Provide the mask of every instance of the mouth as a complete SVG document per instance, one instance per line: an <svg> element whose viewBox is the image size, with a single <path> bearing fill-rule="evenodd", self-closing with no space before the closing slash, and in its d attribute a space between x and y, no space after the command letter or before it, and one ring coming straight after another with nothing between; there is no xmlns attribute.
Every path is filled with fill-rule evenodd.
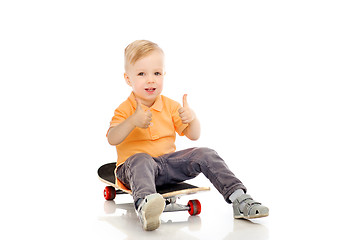
<svg viewBox="0 0 345 240"><path fill-rule="evenodd" d="M156 89L157 88L145 88L145 91L149 93L154 93Z"/></svg>

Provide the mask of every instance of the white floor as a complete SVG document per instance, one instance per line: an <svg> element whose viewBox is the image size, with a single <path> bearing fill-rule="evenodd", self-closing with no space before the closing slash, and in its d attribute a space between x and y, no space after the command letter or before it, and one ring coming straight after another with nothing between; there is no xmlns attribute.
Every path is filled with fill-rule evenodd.
<svg viewBox="0 0 345 240"><path fill-rule="evenodd" d="M248 221L234 220L232 217L232 209L212 190L211 192L199 194L192 196L181 197L180 202L186 204L189 199L198 198L202 204L202 213L198 216L191 216L186 212L162 213L162 223L160 228L154 232L143 232L133 209L132 203L128 203L128 198L120 196L116 202L104 202L104 214L98 219L107 225L107 231L118 235L122 239L139 239L139 237L145 239L246 239L250 236L256 236L256 239L269 239L269 223L268 219L257 220L252 222Z"/></svg>
<svg viewBox="0 0 345 240"><path fill-rule="evenodd" d="M333 194L322 200L297 191L297 197L289 199L289 194L283 194L282 188L256 194L261 197L256 199L263 202L270 207L270 217L249 221L232 219L232 207L226 203L213 187L209 192L182 197L179 203L186 203L190 199L198 198L202 205L201 215L192 217L186 212L163 213L161 227L153 232L146 232L142 230L133 208L132 200L129 195L118 195L115 201L105 201L102 196L104 184L97 180L96 171L83 183L79 181L72 181L67 169L65 177L69 180L54 181L50 183L38 180L34 182L23 180L23 185L11 185L9 180L8 188L2 189L6 196L1 198L1 239L110 239L227 239L320 239L344 239L341 195ZM204 177L198 177L195 181L205 185ZM87 176L81 173L80 177Z"/></svg>

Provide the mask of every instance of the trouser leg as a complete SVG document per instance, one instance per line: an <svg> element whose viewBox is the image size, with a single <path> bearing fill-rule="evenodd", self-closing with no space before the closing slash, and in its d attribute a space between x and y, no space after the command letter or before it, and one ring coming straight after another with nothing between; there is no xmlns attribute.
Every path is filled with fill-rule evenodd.
<svg viewBox="0 0 345 240"><path fill-rule="evenodd" d="M148 195L156 192L156 188L155 179L158 174L158 165L150 155L144 153L140 153L132 156L125 161L117 170L116 174L120 181L126 185L126 187L131 188L133 198L135 203L139 198L144 198Z"/></svg>
<svg viewBox="0 0 345 240"><path fill-rule="evenodd" d="M207 148L191 148L193 149L188 149L169 154L164 155L160 158L166 159L166 172L165 174L166 182L177 182L187 180L196 177L199 173L203 173L211 182L214 186L223 196L226 201L230 204L229 196L238 189L243 189L246 193L246 188L241 181L237 178L224 161L214 150Z"/></svg>

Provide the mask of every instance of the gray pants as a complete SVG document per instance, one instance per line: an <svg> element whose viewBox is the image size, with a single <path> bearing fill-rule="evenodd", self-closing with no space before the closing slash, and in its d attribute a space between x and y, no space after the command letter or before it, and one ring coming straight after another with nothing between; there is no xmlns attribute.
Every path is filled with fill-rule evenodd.
<svg viewBox="0 0 345 240"><path fill-rule="evenodd" d="M207 148L192 148L167 154L157 157L152 157L145 153L139 153L130 157L118 168L116 173L119 180L132 190L134 201L135 202L139 199L156 192L156 186L160 186L166 184L171 184L180 182L194 178L201 172L209 179L214 186L223 196L226 201L231 204L229 197L236 189L243 189L246 193L246 188L242 183L229 169L224 161L214 150Z"/></svg>

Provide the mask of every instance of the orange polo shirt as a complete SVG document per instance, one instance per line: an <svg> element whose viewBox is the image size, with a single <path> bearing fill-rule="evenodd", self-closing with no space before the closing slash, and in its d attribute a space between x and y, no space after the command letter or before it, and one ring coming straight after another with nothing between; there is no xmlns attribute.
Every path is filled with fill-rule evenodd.
<svg viewBox="0 0 345 240"><path fill-rule="evenodd" d="M127 137L124 141L116 146L118 158L117 162L117 166L121 165L124 162L131 156L137 153L146 153L153 157L157 157L169 153L176 151L175 141L176 137L176 132L181 136L183 135L183 131L188 125L183 123L179 116L178 109L182 107L179 103L160 94L157 98L154 104L149 108L143 105L142 106L143 110L151 109L152 117L151 125L146 129L136 127ZM114 115L110 123L110 128L120 123L136 112L136 104L134 93L132 92L128 99L121 104L115 111Z"/></svg>

